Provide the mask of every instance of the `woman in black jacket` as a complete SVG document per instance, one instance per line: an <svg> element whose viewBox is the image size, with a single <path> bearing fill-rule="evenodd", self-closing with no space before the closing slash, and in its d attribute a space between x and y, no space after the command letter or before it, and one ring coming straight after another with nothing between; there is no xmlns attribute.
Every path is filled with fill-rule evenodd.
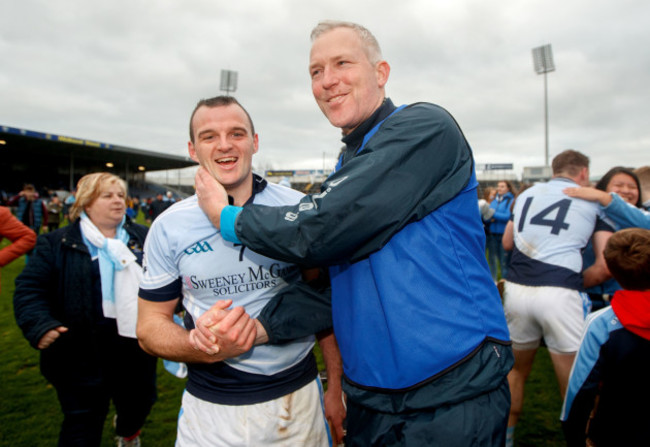
<svg viewBox="0 0 650 447"><path fill-rule="evenodd" d="M135 337L135 322L137 318L137 291L141 275L142 249L148 228L131 222L125 214L126 183L111 173L95 173L84 176L78 183L76 201L70 211L71 225L40 236L30 262L16 280L14 303L16 320L30 344L41 351L41 372L56 389L64 416L58 445L99 446L104 423L111 399L117 412L115 423L118 445L139 445L140 430L156 398L156 359L141 350Z"/></svg>

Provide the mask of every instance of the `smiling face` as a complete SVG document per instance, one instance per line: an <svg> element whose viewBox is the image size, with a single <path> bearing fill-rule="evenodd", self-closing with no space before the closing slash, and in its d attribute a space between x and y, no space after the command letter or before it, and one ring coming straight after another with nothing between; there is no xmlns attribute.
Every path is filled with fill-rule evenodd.
<svg viewBox="0 0 650 447"><path fill-rule="evenodd" d="M249 120L243 109L237 103L228 105L212 107L202 106L197 109L192 120L192 124L194 135L194 142L189 142L188 146L190 157L202 165L215 179L221 183L229 194L235 198L236 203L240 197L246 200L252 193L252 157L258 150L258 135L252 133L252 128Z"/></svg>
<svg viewBox="0 0 650 447"><path fill-rule="evenodd" d="M365 50L361 39L354 30L347 28L336 28L324 33L315 40L311 48L309 69L312 82L312 91L318 105L333 126L343 129L343 134L348 134L364 121L369 118L382 103L385 96L384 88L390 71L389 65L384 61L371 63Z"/></svg>
<svg viewBox="0 0 650 447"><path fill-rule="evenodd" d="M102 183L99 194L84 210L95 226L106 235L110 235L117 227L124 217L126 210L126 204L125 202L126 192L118 182L106 182Z"/></svg>
<svg viewBox="0 0 650 447"><path fill-rule="evenodd" d="M612 177L607 185L607 192L615 192L626 202L636 206L639 198L639 191L635 179L624 173L619 173L612 176Z"/></svg>
<svg viewBox="0 0 650 447"><path fill-rule="evenodd" d="M500 181L502 182L498 182L497 187L497 191L500 196L502 196L509 192L509 190L508 186L506 182Z"/></svg>

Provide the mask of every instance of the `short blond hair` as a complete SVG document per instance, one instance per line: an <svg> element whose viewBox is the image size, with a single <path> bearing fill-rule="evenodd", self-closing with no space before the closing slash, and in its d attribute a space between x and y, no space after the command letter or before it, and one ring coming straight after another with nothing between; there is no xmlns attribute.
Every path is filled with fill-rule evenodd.
<svg viewBox="0 0 650 447"><path fill-rule="evenodd" d="M382 60L382 53L378 42L374 35L366 28L361 25L352 22L327 20L318 23L311 33L311 41L313 42L324 33L339 28L345 28L353 30L359 37L363 45L367 57L371 64L376 64Z"/></svg>
<svg viewBox="0 0 650 447"><path fill-rule="evenodd" d="M72 223L79 217L86 207L90 206L100 195L105 188L109 185L116 184L121 188L126 198L127 186L126 182L116 175L106 172L99 172L86 175L79 180L77 187L74 204L70 207L69 219Z"/></svg>

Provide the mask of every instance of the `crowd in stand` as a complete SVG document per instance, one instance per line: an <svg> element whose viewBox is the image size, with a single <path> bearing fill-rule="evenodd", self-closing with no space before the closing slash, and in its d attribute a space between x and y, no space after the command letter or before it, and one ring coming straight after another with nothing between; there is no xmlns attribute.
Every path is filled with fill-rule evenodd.
<svg viewBox="0 0 650 447"><path fill-rule="evenodd" d="M13 195L9 195L4 192L0 198L0 206L9 208L19 220L33 230L37 235L44 231L50 232L69 222L69 209L74 204L76 191L56 190L45 188L39 192L33 184L26 183L21 191ZM134 220L141 211L145 220L150 223L172 204L183 197L168 191L166 193L158 192L154 195L148 196L142 199L136 195L126 197L126 214Z"/></svg>

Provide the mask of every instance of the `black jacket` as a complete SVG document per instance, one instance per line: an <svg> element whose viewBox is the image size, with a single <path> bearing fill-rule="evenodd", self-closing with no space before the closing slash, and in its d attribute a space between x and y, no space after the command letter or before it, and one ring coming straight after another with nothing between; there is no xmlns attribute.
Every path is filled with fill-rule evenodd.
<svg viewBox="0 0 650 447"><path fill-rule="evenodd" d="M17 322L30 344L36 348L39 341L46 332L59 326L69 327L68 337L83 337L91 333L100 313L96 308L96 297L94 296L92 262L89 252L82 238L79 221L68 226L39 236L36 247L23 272L17 277L14 298L14 311ZM131 237L128 245L141 262L142 249L148 228L131 222L127 216L124 228Z"/></svg>

